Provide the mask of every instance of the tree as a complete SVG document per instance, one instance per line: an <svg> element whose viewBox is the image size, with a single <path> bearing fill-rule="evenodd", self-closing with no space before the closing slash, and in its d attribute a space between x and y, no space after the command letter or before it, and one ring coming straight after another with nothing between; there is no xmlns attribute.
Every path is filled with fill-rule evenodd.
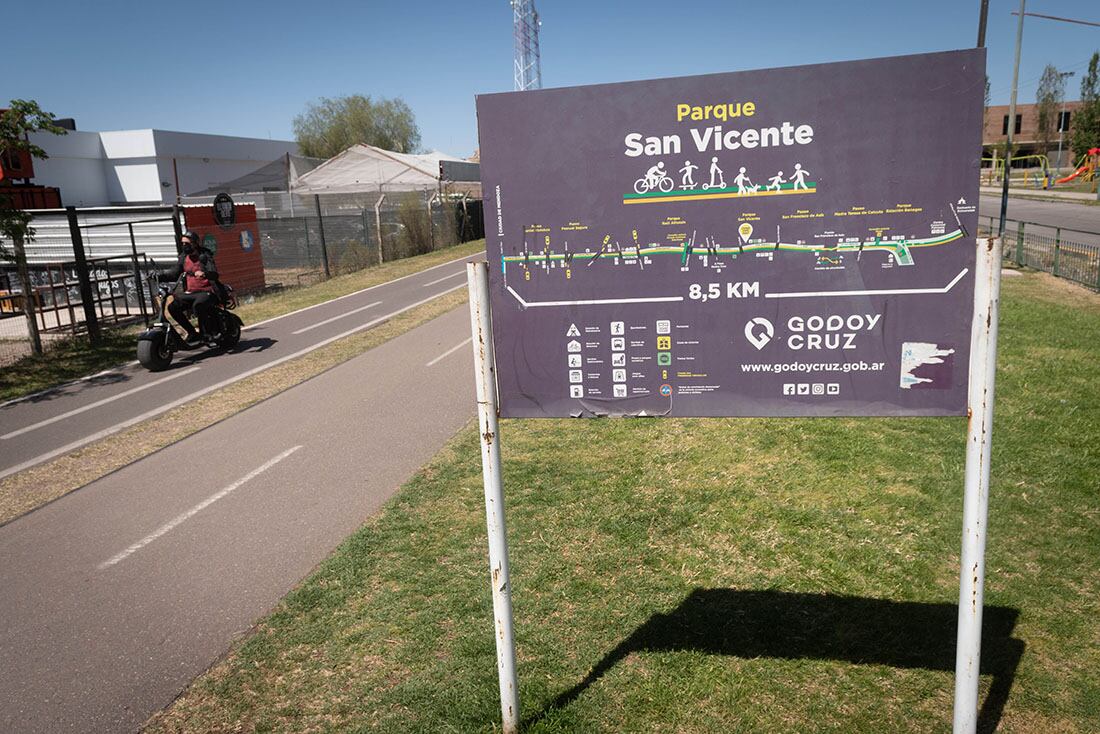
<svg viewBox="0 0 1100 734"><path fill-rule="evenodd" d="M0 259L15 262L20 279L27 325L34 355L41 355L42 348L34 311L33 291L26 263L25 242L33 240L34 230L31 224L31 216L26 212L16 208L12 197L4 193L5 187L0 186L0 236L13 242L10 250L0 243ZM46 132L54 134L66 134L65 130L55 125L51 114L43 111L35 101L11 100L7 110L0 117L0 159L20 153L29 153L33 158L44 159L48 157L43 149L29 141L28 134L35 132Z"/></svg>
<svg viewBox="0 0 1100 734"><path fill-rule="evenodd" d="M413 112L401 98L371 100L369 96L353 95L334 99L324 98L309 104L304 112L293 119L293 129L302 155L324 158L331 158L355 144L364 143L400 153L413 153L419 149L421 137Z"/></svg>
<svg viewBox="0 0 1100 734"><path fill-rule="evenodd" d="M1072 147L1076 158L1085 155L1089 149L1100 146L1100 52L1094 52L1089 62L1088 69L1081 82L1081 106L1074 116L1073 124Z"/></svg>
<svg viewBox="0 0 1100 734"><path fill-rule="evenodd" d="M1037 93L1038 117L1039 153L1046 154L1049 150L1057 128L1057 119L1060 105L1064 92L1064 79L1053 65L1047 64L1039 81Z"/></svg>

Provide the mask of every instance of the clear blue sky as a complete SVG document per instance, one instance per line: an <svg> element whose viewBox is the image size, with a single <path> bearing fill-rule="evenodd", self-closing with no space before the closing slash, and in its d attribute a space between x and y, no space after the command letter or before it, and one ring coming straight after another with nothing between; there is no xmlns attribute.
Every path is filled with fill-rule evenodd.
<svg viewBox="0 0 1100 734"><path fill-rule="evenodd" d="M465 156L477 147L474 94L512 89L512 14L507 0L372 2L348 0L138 2L65 0L51 3L13 2L4 9L6 61L0 98L32 98L60 117L74 117L84 130L147 128L291 139L291 120L312 98L356 94L404 97L416 114L425 147ZM875 57L972 47L976 40L979 0L928 0L924 2L744 2L739 0L602 2L579 0L539 0L544 86L563 86ZM1092 52L1100 48L1100 29L1030 18L1026 20L1019 101L1034 102L1036 83L1046 63L1077 72L1067 88L1069 100L1077 98L1080 77ZM987 40L993 104L1009 102L1017 1L991 0ZM1100 4L1093 0L1030 0L1028 11L1100 21ZM25 34L12 33L16 24L26 24Z"/></svg>

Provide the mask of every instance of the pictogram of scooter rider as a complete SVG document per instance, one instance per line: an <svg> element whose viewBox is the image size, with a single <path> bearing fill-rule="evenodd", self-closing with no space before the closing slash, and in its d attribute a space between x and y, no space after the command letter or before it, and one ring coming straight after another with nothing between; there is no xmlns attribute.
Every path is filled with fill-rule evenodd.
<svg viewBox="0 0 1100 734"><path fill-rule="evenodd" d="M177 289L167 310L187 332L186 343L191 346L196 346L206 341L214 340L218 336L212 314L218 299L216 286L218 275L213 254L201 246L201 240L195 232L187 231L181 238L182 252L175 268L161 273L160 281L173 281L184 275L183 289ZM202 334L196 331L186 314L188 307L197 316Z"/></svg>

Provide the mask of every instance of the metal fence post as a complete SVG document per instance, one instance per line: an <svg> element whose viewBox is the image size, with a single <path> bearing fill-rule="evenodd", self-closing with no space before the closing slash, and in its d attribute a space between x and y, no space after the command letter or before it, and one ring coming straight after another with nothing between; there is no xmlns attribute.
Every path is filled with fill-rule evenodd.
<svg viewBox="0 0 1100 734"><path fill-rule="evenodd" d="M14 236L13 245L19 282L23 297L23 308L33 356L40 356L44 353L37 321L36 306L36 292L28 269L23 236Z"/></svg>
<svg viewBox="0 0 1100 734"><path fill-rule="evenodd" d="M173 206L173 210L172 218L175 237L175 247L176 245L177 256L182 253L182 237L183 233L180 216L181 208L178 203Z"/></svg>
<svg viewBox="0 0 1100 734"><path fill-rule="evenodd" d="M495 357L491 325L488 262L472 262L467 264L467 271L480 439L494 617L494 627L502 717L503 734L514 734L518 731L519 703L515 659L510 579L502 481Z"/></svg>
<svg viewBox="0 0 1100 734"><path fill-rule="evenodd" d="M367 254L369 251L369 228L367 211L364 207L360 213L361 217L362 235L362 242L364 249L364 260L366 260ZM365 263L362 267L369 267L369 263Z"/></svg>
<svg viewBox="0 0 1100 734"><path fill-rule="evenodd" d="M435 242L432 205L436 196L434 194L428 199L427 208L429 231L430 236L431 250L435 251L436 247Z"/></svg>
<svg viewBox="0 0 1100 734"><path fill-rule="evenodd" d="M127 222L131 246L131 253L135 279L135 285L138 293L139 305L145 325L149 327L150 319L146 304L145 293L146 284L141 275L136 246L136 241L133 228L133 222Z"/></svg>
<svg viewBox="0 0 1100 734"><path fill-rule="evenodd" d="M378 259L379 265L383 264L383 239L380 215L380 208L385 198L385 194L381 194L374 206L376 229L376 233L378 244Z"/></svg>
<svg viewBox="0 0 1100 734"><path fill-rule="evenodd" d="M1055 277L1059 277L1060 246L1060 234L1061 228L1056 226L1052 272Z"/></svg>
<svg viewBox="0 0 1100 734"><path fill-rule="evenodd" d="M100 331L93 297L90 274L86 259L82 235L77 218L76 208L72 205L66 208L75 261L75 267L79 281L79 287L85 319L85 323L91 343L96 346L100 340Z"/></svg>
<svg viewBox="0 0 1100 734"><path fill-rule="evenodd" d="M1019 221L1017 229L1016 256L1016 263L1021 266L1024 265L1024 248L1025 226L1025 222Z"/></svg>
<svg viewBox="0 0 1100 734"><path fill-rule="evenodd" d="M982 621L984 598L985 561L990 477L991 434L993 419L1002 247L1002 239L978 239L970 362L962 543L960 573L953 729L954 734L974 734L977 723Z"/></svg>
<svg viewBox="0 0 1100 734"><path fill-rule="evenodd" d="M319 194L314 195L316 213L318 218L319 232L321 251L323 270L326 279L331 277L330 267L325 234L324 230L323 219L320 201Z"/></svg>

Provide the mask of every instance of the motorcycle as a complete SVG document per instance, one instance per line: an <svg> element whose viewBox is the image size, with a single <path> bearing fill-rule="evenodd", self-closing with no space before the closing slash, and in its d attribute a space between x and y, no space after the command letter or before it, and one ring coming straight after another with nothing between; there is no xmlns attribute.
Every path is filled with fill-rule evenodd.
<svg viewBox="0 0 1100 734"><path fill-rule="evenodd" d="M237 315L231 312L237 305L237 300L231 286L220 284L222 290L210 318L218 325L220 334L214 339L204 339L202 344L195 346L188 345L176 326L170 322L168 307L174 298L174 294L185 276L181 275L173 284L160 283L154 301L157 317L148 329L138 336L137 357L142 366L151 371L162 371L171 364L174 353L178 351L204 348L229 349L235 346L240 340L243 322ZM188 311L188 317L193 315Z"/></svg>

